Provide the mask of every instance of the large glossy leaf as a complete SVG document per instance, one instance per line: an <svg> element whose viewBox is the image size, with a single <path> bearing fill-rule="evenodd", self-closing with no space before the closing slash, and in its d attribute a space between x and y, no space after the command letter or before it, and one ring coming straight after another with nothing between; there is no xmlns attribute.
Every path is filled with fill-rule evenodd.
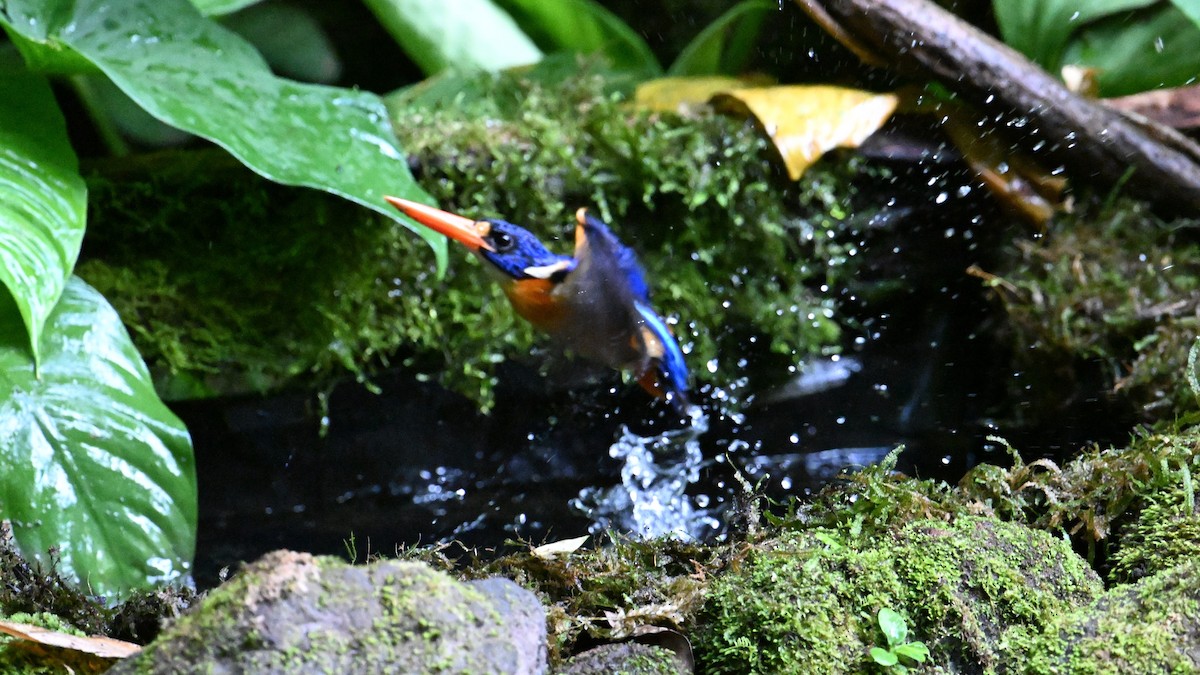
<svg viewBox="0 0 1200 675"><path fill-rule="evenodd" d="M27 558L47 564L49 549L59 550L59 570L99 593L119 595L128 590L177 580L189 570L194 548L197 508L192 448L185 428L156 396L148 373L117 314L98 293L76 277L70 280L49 318L41 346L43 360L36 374L24 348L25 335L11 303L0 301L0 518L11 520L16 541Z"/></svg>
<svg viewBox="0 0 1200 675"><path fill-rule="evenodd" d="M414 62L430 75L452 68L464 70L478 69L495 71L510 67L534 63L541 59L542 53L524 32L514 23L513 19L488 0L365 0L366 4Z"/></svg>
<svg viewBox="0 0 1200 675"><path fill-rule="evenodd" d="M498 0L498 4L512 15L520 27L548 52L566 52L584 54L602 54L608 58L614 68L648 77L661 74L661 67L645 40L619 17L593 0Z"/></svg>
<svg viewBox="0 0 1200 675"><path fill-rule="evenodd" d="M771 12L781 12L780 5L762 0L744 0L733 7L707 27L688 44L668 69L668 75L676 76L737 75L742 72L753 50L757 45L759 32L764 22Z"/></svg>
<svg viewBox="0 0 1200 675"><path fill-rule="evenodd" d="M1172 4L1177 8L1196 25L1200 27L1200 0L1171 0Z"/></svg>
<svg viewBox="0 0 1200 675"><path fill-rule="evenodd" d="M64 121L48 84L41 75L0 68L0 280L12 295L28 336L25 342L36 360L39 356L37 348L45 320L57 301L77 258L82 240L86 214L86 187L78 172L77 160L68 140Z"/></svg>
<svg viewBox="0 0 1200 675"><path fill-rule="evenodd" d="M1181 13L1173 4L1165 3L1161 6L1139 11L1135 21L1122 16L1108 17L1092 24L1074 36L1064 53L1064 62L1097 68L1097 83L1101 97L1120 96L1153 89L1176 86L1195 81L1200 74L1200 28Z"/></svg>
<svg viewBox="0 0 1200 675"><path fill-rule="evenodd" d="M1055 74L1062 64L1061 57L1071 35L1092 21L1120 12L1150 6L1160 0L997 0L993 3L994 12L1000 32L1005 42Z"/></svg>
<svg viewBox="0 0 1200 675"><path fill-rule="evenodd" d="M216 16L232 13L252 5L258 4L262 0L191 0L192 4L205 15Z"/></svg>
<svg viewBox="0 0 1200 675"><path fill-rule="evenodd" d="M60 44L90 60L139 105L163 122L218 143L255 171L280 183L320 188L364 205L390 217L401 218L381 199L386 193L423 201L431 200L414 182L379 97L366 92L298 83L274 76L258 53L242 38L203 16L186 0L0 0L0 19L10 31L50 48ZM445 259L445 239L405 220L417 233L431 242L442 264Z"/></svg>

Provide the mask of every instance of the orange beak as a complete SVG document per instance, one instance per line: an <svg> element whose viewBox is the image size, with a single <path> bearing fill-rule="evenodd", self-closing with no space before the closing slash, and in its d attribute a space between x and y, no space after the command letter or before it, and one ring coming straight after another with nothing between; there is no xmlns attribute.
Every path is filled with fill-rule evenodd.
<svg viewBox="0 0 1200 675"><path fill-rule="evenodd" d="M490 232L490 224L484 221L476 221L423 204L391 196L384 196L385 200L402 212L419 223L433 230L465 245L473 252L480 250L494 251L493 247L483 238Z"/></svg>

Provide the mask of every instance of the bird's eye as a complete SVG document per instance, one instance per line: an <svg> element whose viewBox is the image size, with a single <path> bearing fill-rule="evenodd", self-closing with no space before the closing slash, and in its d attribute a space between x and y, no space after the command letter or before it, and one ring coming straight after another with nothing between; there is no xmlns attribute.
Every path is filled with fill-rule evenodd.
<svg viewBox="0 0 1200 675"><path fill-rule="evenodd" d="M507 233L494 231L489 238L492 245L496 252L500 253L504 253L512 249L515 244L513 237Z"/></svg>

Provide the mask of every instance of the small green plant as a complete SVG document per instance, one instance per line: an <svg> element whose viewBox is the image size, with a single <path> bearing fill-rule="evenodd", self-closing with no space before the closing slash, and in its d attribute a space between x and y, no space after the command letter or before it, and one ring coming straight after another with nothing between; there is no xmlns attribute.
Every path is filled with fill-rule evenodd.
<svg viewBox="0 0 1200 675"><path fill-rule="evenodd" d="M868 651L874 662L895 673L907 673L911 666L901 662L905 660L923 664L929 654L929 650L923 642L907 642L908 629L904 619L900 614L889 608L881 608L878 613L878 623L887 641L887 648L873 647Z"/></svg>

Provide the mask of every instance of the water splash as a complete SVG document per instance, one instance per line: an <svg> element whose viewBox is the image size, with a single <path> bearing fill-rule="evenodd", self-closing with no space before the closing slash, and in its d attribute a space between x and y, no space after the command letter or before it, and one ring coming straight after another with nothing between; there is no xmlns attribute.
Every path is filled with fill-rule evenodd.
<svg viewBox="0 0 1200 675"><path fill-rule="evenodd" d="M609 450L610 456L623 462L620 486L585 488L570 504L594 521L590 529L593 534L609 530L619 530L645 539L666 536L682 539L707 539L720 527L720 521L710 510L702 507L711 501L707 495L687 495L686 488L699 480L702 457L699 439L708 429L708 418L697 406L688 410L689 423L686 427L651 436L640 436L622 424L617 438Z"/></svg>

